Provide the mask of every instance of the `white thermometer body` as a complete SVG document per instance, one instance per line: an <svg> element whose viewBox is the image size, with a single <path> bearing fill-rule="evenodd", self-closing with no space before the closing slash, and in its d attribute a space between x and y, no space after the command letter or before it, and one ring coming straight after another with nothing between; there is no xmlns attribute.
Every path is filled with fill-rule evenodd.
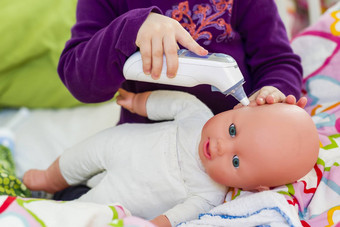
<svg viewBox="0 0 340 227"><path fill-rule="evenodd" d="M166 60L164 56L162 71L159 79L156 80L152 79L150 75L145 75L143 71L141 55L140 52L136 52L127 59L123 69L123 74L127 80L131 80L162 84L173 85L188 87L192 87L197 85L206 84L212 85L215 92L217 90L226 95L232 94L234 97L244 105L248 105L249 101L244 92L242 85L244 82L243 76L235 60L229 55L218 53L214 53L203 56L199 56L190 51L182 49L178 51L178 58L179 64L176 76L172 78L167 77L166 72Z"/></svg>

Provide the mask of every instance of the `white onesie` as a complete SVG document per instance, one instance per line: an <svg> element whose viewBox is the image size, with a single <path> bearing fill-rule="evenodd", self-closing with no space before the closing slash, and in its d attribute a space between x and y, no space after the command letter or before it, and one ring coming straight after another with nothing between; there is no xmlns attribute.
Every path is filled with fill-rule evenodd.
<svg viewBox="0 0 340 227"><path fill-rule="evenodd" d="M125 124L107 129L64 152L60 159L60 168L63 176L70 185L78 184L101 172L106 172L99 184L94 187L78 200L107 204L118 202L128 209L133 215L148 219L152 219L161 214L165 214L173 226L185 221L197 218L199 213L203 213L222 203L225 196L226 188L214 182L205 172L198 155L198 146L203 125L213 116L212 112L201 102L195 97L186 93L175 91L153 91L149 97L146 106L149 119L156 120L168 120L160 123L146 124Z"/></svg>

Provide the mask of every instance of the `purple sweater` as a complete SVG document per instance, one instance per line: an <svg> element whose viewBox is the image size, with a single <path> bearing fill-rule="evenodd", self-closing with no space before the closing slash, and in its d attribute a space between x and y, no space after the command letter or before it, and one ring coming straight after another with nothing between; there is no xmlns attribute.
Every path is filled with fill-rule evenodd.
<svg viewBox="0 0 340 227"><path fill-rule="evenodd" d="M180 87L131 81L125 81L122 71L124 63L129 56L138 50L135 42L138 30L150 12L161 13L178 20L191 34L197 42L211 52L225 53L234 57L243 73L245 80L244 89L248 95L266 85L274 86L281 90L285 95L292 94L299 99L301 90L302 70L299 57L292 52L283 23L279 17L277 9L273 0L200 0L187 1L167 0L79 0L77 8L77 21L72 30L72 38L67 42L60 59L58 70L61 79L68 89L78 100L88 103L103 102L111 99L120 86L134 92L162 89L186 91L193 94L205 103L215 114L232 108L238 102L232 97L226 97L218 92L211 92L210 85L201 85L191 88ZM120 123L129 122L149 122L148 120L122 109Z"/></svg>

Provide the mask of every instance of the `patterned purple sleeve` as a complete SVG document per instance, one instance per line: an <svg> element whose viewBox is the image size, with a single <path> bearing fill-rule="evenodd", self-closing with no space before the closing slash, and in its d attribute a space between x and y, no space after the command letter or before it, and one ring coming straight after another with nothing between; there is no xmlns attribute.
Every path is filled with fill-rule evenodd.
<svg viewBox="0 0 340 227"><path fill-rule="evenodd" d="M117 15L117 9L112 1L102 0L79 0L77 8L77 21L75 25L72 29L72 37L67 43L59 61L58 72L62 81L72 94L79 100L83 102L99 102L106 101L112 98L124 80L122 72L123 65L127 57L137 50L135 41L139 28L151 11L160 12L157 7L144 8L131 10L122 14Z"/></svg>

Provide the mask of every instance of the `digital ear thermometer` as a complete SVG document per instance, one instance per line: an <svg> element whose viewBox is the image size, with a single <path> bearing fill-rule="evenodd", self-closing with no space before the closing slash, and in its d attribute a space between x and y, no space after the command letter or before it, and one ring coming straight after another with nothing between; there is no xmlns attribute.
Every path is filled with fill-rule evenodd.
<svg viewBox="0 0 340 227"><path fill-rule="evenodd" d="M243 89L244 78L234 58L228 55L220 53L212 53L205 56L199 56L188 50L182 49L178 51L178 58L179 64L177 74L173 79L166 76L166 60L164 55L162 71L159 79L155 80L149 75L145 75L143 71L141 55L139 51L130 56L124 65L123 72L124 76L127 80L131 80L179 86L190 87L202 84L208 84L212 86L212 91L218 91L226 95L226 96L231 95L237 99L242 105L248 105L249 101Z"/></svg>

